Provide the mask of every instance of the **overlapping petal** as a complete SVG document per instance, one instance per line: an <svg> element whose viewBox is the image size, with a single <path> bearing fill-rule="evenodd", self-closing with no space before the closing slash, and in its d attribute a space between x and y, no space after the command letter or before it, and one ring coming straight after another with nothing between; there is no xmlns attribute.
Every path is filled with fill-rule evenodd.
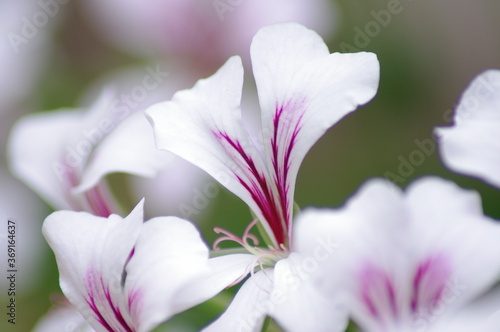
<svg viewBox="0 0 500 332"><path fill-rule="evenodd" d="M260 331L265 317L269 316L275 319L279 325L287 331L302 331L306 330L321 331L344 331L347 324L347 310L342 305L340 294L334 297L326 297L319 293L318 289L312 281L309 268L312 257L307 257L293 252L288 258L278 261L274 268L268 268L251 275L249 279L243 284L232 302L224 313L205 330L210 331ZM229 263L231 257L237 255L221 256ZM235 256L232 260L236 260Z"/></svg>
<svg viewBox="0 0 500 332"><path fill-rule="evenodd" d="M175 157L170 153L156 149L152 130L147 120L141 111L130 116L117 126L110 134L106 136L93 153L92 158L87 165L83 173L81 181L76 189L78 191L85 191L97 185L102 178L111 173L120 172L146 177L154 177L160 170L165 168Z"/></svg>
<svg viewBox="0 0 500 332"><path fill-rule="evenodd" d="M178 92L171 101L155 105L146 111L154 127L157 146L175 153L203 169L249 205L261 221L267 233L276 247L288 244L296 173L307 151L328 128L346 114L373 97L378 85L378 63L374 54L329 54L327 47L317 34L297 24L287 23L263 28L254 39L252 46L252 56L262 112L261 142L264 150L253 143L241 121L240 101L243 78L241 59L233 57L214 75L197 83L192 89Z"/></svg>
<svg viewBox="0 0 500 332"><path fill-rule="evenodd" d="M104 89L97 101L87 110L63 110L26 116L16 124L12 132L9 149L10 167L13 173L30 186L54 208L81 211L88 211L104 217L115 211L106 186L101 180L111 172L124 172L145 177L152 177L171 163L175 156L167 152L156 149L151 128L142 112L132 114L123 121L123 112L117 112L116 103L116 92L109 87Z"/></svg>
<svg viewBox="0 0 500 332"><path fill-rule="evenodd" d="M59 269L61 288L68 299L88 321L96 331L148 331L174 314L198 303L185 301L183 307L174 303L175 295L195 279L203 277L208 271L208 251L194 226L183 220L173 217L155 218L143 224L143 201L125 218L113 215L106 219L83 212L60 211L54 213L47 218L43 227L44 234L55 254Z"/></svg>
<svg viewBox="0 0 500 332"><path fill-rule="evenodd" d="M73 207L68 196L72 195L69 187L63 185L65 173L64 163L65 151L64 145L66 142L68 133L76 129L76 125L82 118L82 114L78 112L70 112L63 111L55 113L31 115L18 122L12 131L9 144L9 158L11 171L26 183L52 206L63 209L69 209ZM78 160L74 159L75 167Z"/></svg>
<svg viewBox="0 0 500 332"><path fill-rule="evenodd" d="M268 305L269 315L275 319L281 327L290 332L297 332L309 330L314 331L336 331L340 332L345 331L348 322L347 315L347 309L343 304L341 295L337 294L333 297L325 297L312 281L311 273L315 270L320 262L312 256L304 256L293 252L287 259L282 260L277 263L274 269L274 285Z"/></svg>
<svg viewBox="0 0 500 332"><path fill-rule="evenodd" d="M272 274L269 276L269 271L261 271L256 273L243 284L228 308L218 319L203 330L205 332L213 332L256 331L261 331L268 310L265 305L268 304L272 287Z"/></svg>
<svg viewBox="0 0 500 332"><path fill-rule="evenodd" d="M32 332L43 332L64 331L95 332L83 317L76 309L69 305L61 305L51 308L50 310L43 318L39 320Z"/></svg>
<svg viewBox="0 0 500 332"><path fill-rule="evenodd" d="M483 215L478 195L439 178L426 178L413 183L404 194L393 185L381 180L372 180L362 187L349 201L344 208L337 210L309 210L302 214L297 227L297 249L312 254L327 241L332 241L339 246L332 250L313 276L314 282L330 297L345 289L350 299L350 309L355 320L366 331L419 331L418 326L422 320L434 323L444 319L493 285L500 272L500 225ZM343 279L332 283L331 277Z"/></svg>
<svg viewBox="0 0 500 332"><path fill-rule="evenodd" d="M201 301L205 299L213 297L226 288L234 284L243 277L247 276L250 272L249 267L255 259L254 255L248 254L234 254L211 258L208 263L209 272L205 278L193 284L189 288L184 289L180 292L176 302L180 305L184 305L185 301Z"/></svg>
<svg viewBox="0 0 500 332"><path fill-rule="evenodd" d="M93 204L71 190L81 181L81 173L89 158L95 146L101 141L104 136L100 129L101 122L106 120L110 127L117 117L112 112L110 105L115 93L110 89L105 89L95 103L87 112L80 110L61 110L48 113L41 113L25 116L15 125L12 131L9 144L9 156L10 168L12 172L34 190L52 206L59 209L86 210L97 210L87 206Z"/></svg>
<svg viewBox="0 0 500 332"><path fill-rule="evenodd" d="M439 145L442 158L445 164L454 171L465 174L478 177L497 187L500 187L500 70L488 70L474 79L463 94L455 111L454 118L454 125L450 127L443 127L435 130L439 138Z"/></svg>

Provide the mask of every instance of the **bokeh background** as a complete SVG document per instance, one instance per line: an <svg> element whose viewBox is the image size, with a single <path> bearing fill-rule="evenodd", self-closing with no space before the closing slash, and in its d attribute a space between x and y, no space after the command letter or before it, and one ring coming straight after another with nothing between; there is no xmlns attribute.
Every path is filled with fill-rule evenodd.
<svg viewBox="0 0 500 332"><path fill-rule="evenodd" d="M397 175L399 185L405 188L412 180L425 175L436 175L456 181L460 186L481 191L485 213L500 220L500 193L479 180L451 173L443 165L436 150L426 154L424 159L412 164L410 158L420 149L416 142L434 140L433 128L450 124L450 115L461 94L473 77L490 68L500 68L500 2L493 0L386 0L236 1L86 0L34 1L2 0L0 7L0 137L0 215L2 223L1 279L4 279L6 255L5 243L7 218L16 219L18 243L17 321L15 326L8 324L2 308L0 331L30 331L59 297L58 274L54 258L40 233L43 220L53 210L9 173L6 151L10 129L19 118L28 113L85 106L106 82L118 80L118 85L133 86L134 78L143 79L130 73L159 64L172 74L166 80L179 88L189 88L199 78L211 75L230 55L237 54L246 59L248 119L252 119L258 111L252 98L254 92L248 56L249 41L258 27L272 22L297 20L318 31L333 51L370 51L377 54L381 64L380 90L374 100L347 117L331 129L310 152L299 173L295 200L301 206L341 206L367 178ZM221 187L217 195L209 198L209 204L189 217L198 224L209 244L216 238L212 228L219 225L239 235L251 218L248 208L236 197ZM213 305L201 305L158 330L195 331L217 315L229 297L230 291L216 299ZM151 195L148 213L150 217L163 213L182 215L175 187L183 185L176 174L176 185L169 182L169 171L165 170L161 181L168 181ZM115 174L107 178L127 212L137 203L136 180L122 174ZM54 14L29 38L13 47L12 33L20 34L25 23L42 10ZM212 184L211 180L193 171L193 176L200 179L185 185L182 201L192 204L196 190ZM7 299L6 282L1 281L1 308ZM154 96L160 100L170 99L170 91ZM412 166L400 172L406 160ZM52 3L47 11L41 4Z"/></svg>

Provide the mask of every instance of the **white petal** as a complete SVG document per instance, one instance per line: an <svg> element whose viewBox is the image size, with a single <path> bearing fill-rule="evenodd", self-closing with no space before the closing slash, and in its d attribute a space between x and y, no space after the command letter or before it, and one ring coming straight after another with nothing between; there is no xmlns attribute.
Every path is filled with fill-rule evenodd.
<svg viewBox="0 0 500 332"><path fill-rule="evenodd" d="M152 219L146 222L136 243L133 256L127 266L126 271L125 287L128 298L132 319L138 322L138 331L149 331L175 314L209 299L212 295L205 297L198 295L191 298L183 297L182 305L178 304L178 293L184 288L190 289L192 285L200 279L204 280L209 271L208 264L208 250L195 227L187 221L174 217L161 217Z"/></svg>
<svg viewBox="0 0 500 332"><path fill-rule="evenodd" d="M46 218L42 229L45 237L55 254L60 274L60 286L68 300L72 303L97 331L104 331L106 324L118 331L122 330L124 325L131 325L121 287L125 264L131 253L143 222L143 201L127 217L123 219L116 215L112 215L108 218L97 217L83 212L60 211L52 214ZM124 323L119 319L119 315L123 316Z"/></svg>
<svg viewBox="0 0 500 332"><path fill-rule="evenodd" d="M253 266L255 256L250 254L232 254L213 258L208 261L209 270L209 274L189 287L182 290L179 294L177 302L180 306L184 306L192 300L201 302L216 295L224 289L230 286L239 279L249 274L249 267Z"/></svg>
<svg viewBox="0 0 500 332"><path fill-rule="evenodd" d="M139 112L131 115L109 134L99 145L93 154L91 159L84 172L77 191L85 191L97 185L99 181L109 173L118 172L123 172L146 177L151 177L155 176L157 172L166 167L172 160L174 156L167 152L156 149L152 129L143 113Z"/></svg>
<svg viewBox="0 0 500 332"><path fill-rule="evenodd" d="M267 164L276 181L280 195L287 195L287 202L292 202L297 172L306 154L318 139L332 126L347 114L355 110L359 105L367 103L376 93L379 81L379 63L374 53L338 54L330 54L326 45L316 33L296 23L284 23L269 26L261 29L254 38L251 48L252 63L262 112L262 138L266 151ZM288 214L293 208L290 203Z"/></svg>
<svg viewBox="0 0 500 332"><path fill-rule="evenodd" d="M342 300L341 293L331 297L326 297L320 293L318 289L311 281L311 277L310 273L317 269L319 262L312 257L303 257L294 253L287 258L279 261L274 268L274 287L268 302L262 305L269 307L270 315L287 331L295 331L299 332L308 330L315 331L345 331L348 322L348 318L346 308L342 306Z"/></svg>
<svg viewBox="0 0 500 332"><path fill-rule="evenodd" d="M405 322L411 326L419 316L430 319L429 314L439 306L441 312L452 312L481 293L493 284L500 273L500 226L482 214L479 197L474 193L460 189L456 185L437 178L426 178L412 184L405 195L388 182L380 180L371 181L364 185L344 207L338 210L308 210L301 215L296 230L296 251L316 256L325 262L318 267L319 273L312 275L315 282L323 291L332 296L339 290L338 282L343 283L353 299L351 306L354 319L365 329L373 331L401 330L401 322Z"/></svg>
<svg viewBox="0 0 500 332"><path fill-rule="evenodd" d="M58 209L72 209L72 200L66 175L69 162L76 167L81 167L81 160L76 152L67 155L68 160L65 160L66 147L68 134L78 129L78 123L83 119L83 113L74 111L56 111L58 112L34 114L24 117L13 127L9 143L9 158L11 171L35 191L51 205Z"/></svg>
<svg viewBox="0 0 500 332"><path fill-rule="evenodd" d="M322 36L328 39L334 35L338 22L335 4L329 1L321 0L275 0L271 2L264 0L255 0L251 1L245 1L240 3L237 10L230 12L225 12L223 25L221 27L226 35L221 46L227 54L244 54L243 58L245 65L251 61L247 55L248 49L252 39L259 29L268 25L283 22L296 22L308 27L316 31Z"/></svg>
<svg viewBox="0 0 500 332"><path fill-rule="evenodd" d="M243 70L240 58L232 57L212 76L199 82L190 90L185 90L177 92L171 101L152 106L146 112L153 125L157 147L170 151L198 166L247 203L263 223L272 238L274 233L270 227L281 228L279 241L284 243L285 231L279 213L278 202L274 200L273 183L269 183L269 177L259 154L242 123L240 106L243 77ZM277 226L271 226L267 223L273 223Z"/></svg>
<svg viewBox="0 0 500 332"><path fill-rule="evenodd" d="M431 332L468 332L472 330L480 332L496 332L500 330L500 291L497 286L496 288L486 294L449 317L447 317L429 331ZM421 325L420 328L431 327L430 321L420 320ZM440 314L436 311L436 315Z"/></svg>
<svg viewBox="0 0 500 332"><path fill-rule="evenodd" d="M92 332L94 331L81 314L74 308L70 306L55 306L45 316L40 319L35 327L34 326L33 332L49 332L60 331L83 332Z"/></svg>
<svg viewBox="0 0 500 332"><path fill-rule="evenodd" d="M478 177L497 187L500 187L500 70L490 70L483 73L473 80L464 93L455 111L454 120L454 127L436 128L436 134L440 137L439 144L441 155L445 164L454 171L465 174Z"/></svg>
<svg viewBox="0 0 500 332"><path fill-rule="evenodd" d="M306 209L297 219L295 231L295 251L317 259L319 263L317 271L311 272L311 278L324 295L333 298L346 295L353 319L366 331L381 331L378 319L385 320L385 327L391 326L392 308L397 307L406 312L406 300L408 296L407 276L411 267L409 263L408 250L411 234L407 234L408 221L401 192L390 182L382 180L372 180L366 184L339 210L325 209ZM377 311L377 320L372 315L363 298L364 291ZM372 268L371 284L362 286L366 269L373 266L379 269ZM395 296L391 295L390 289L399 291ZM387 279L389 288L384 287Z"/></svg>
<svg viewBox="0 0 500 332"><path fill-rule="evenodd" d="M224 332L247 331L261 331L264 320L269 310L263 304L268 301L272 288L272 269L268 269L263 271L258 272L247 280L242 286L225 312L215 321L202 331L207 332Z"/></svg>
<svg viewBox="0 0 500 332"><path fill-rule="evenodd" d="M414 221L413 229L416 234L420 234L418 241L421 249L421 254L437 251L446 253L452 258L454 271L453 277L447 285L450 296L460 294L451 306L457 306L473 299L495 283L500 273L500 224L483 215L479 193L462 189L450 182L437 178L426 178L412 184L407 191L407 205Z"/></svg>
<svg viewBox="0 0 500 332"><path fill-rule="evenodd" d="M112 88L106 88L101 94L94 104L87 111L77 110L62 110L45 113L32 114L23 118L14 126L9 143L9 153L10 167L13 173L26 183L51 205L57 209L84 210L92 210L92 202L86 202L84 198L73 194L70 190L81 181L81 173L95 145L101 141L104 135L99 125L105 120L111 127L117 120L117 115L113 114L111 105L114 94Z"/></svg>

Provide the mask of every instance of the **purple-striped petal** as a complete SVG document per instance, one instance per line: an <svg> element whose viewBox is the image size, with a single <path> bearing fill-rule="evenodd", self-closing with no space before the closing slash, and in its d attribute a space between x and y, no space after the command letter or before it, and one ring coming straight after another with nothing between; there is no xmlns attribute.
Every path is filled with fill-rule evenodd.
<svg viewBox="0 0 500 332"><path fill-rule="evenodd" d="M500 189L500 70L488 70L474 79L463 94L455 111L453 126L437 128L436 133L439 138L439 145L441 156L445 165L454 171L482 179Z"/></svg>
<svg viewBox="0 0 500 332"><path fill-rule="evenodd" d="M127 217L123 218L113 214L108 218L97 217L83 212L60 211L52 214L44 221L43 232L56 257L60 275L60 286L68 300L84 317L96 331L142 332L150 330L176 313L201 302L207 298L185 299L183 306L176 304L174 296L195 279L203 277L208 273L208 250L194 226L183 220L173 217L155 218L143 224L143 201Z"/></svg>
<svg viewBox="0 0 500 332"><path fill-rule="evenodd" d="M254 39L251 53L262 113L262 124L259 143L254 143L242 123L240 106L243 75L240 58L233 57L214 75L197 83L192 89L178 92L170 102L155 105L146 111L154 127L157 146L175 153L203 169L249 205L263 224L275 247L289 246L295 179L302 160L311 147L327 129L346 114L372 98L377 90L379 74L378 60L372 53L348 54L329 54L327 47L317 34L297 24L288 23L275 25L261 29Z"/></svg>

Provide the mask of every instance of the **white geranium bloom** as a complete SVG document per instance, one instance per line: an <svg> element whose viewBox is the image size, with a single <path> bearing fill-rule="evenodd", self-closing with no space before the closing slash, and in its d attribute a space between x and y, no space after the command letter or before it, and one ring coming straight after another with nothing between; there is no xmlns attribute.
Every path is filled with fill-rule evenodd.
<svg viewBox="0 0 500 332"><path fill-rule="evenodd" d="M500 187L500 70L488 70L473 80L462 96L455 111L454 118L454 126L439 128L435 130L439 138L439 147L443 161L452 170L465 174L478 177L497 187Z"/></svg>
<svg viewBox="0 0 500 332"><path fill-rule="evenodd" d="M174 217L158 217L143 223L143 201L127 217L123 218L113 214L106 219L83 212L65 211L54 212L44 221L43 232L56 257L60 275L60 287L69 301L83 316L96 331L149 331L175 314L199 303L188 299L182 299L182 303L177 295L182 289L198 278L204 277L208 270L208 250L195 227L187 221Z"/></svg>
<svg viewBox="0 0 500 332"><path fill-rule="evenodd" d="M105 185L101 180L106 174L113 172L125 172L137 175L151 177L167 165L173 157L170 153L155 149L151 128L142 112L132 114L125 119L116 104L119 100L111 89L105 89L99 98L89 110L64 110L47 113L36 113L22 118L13 128L9 144L9 157L11 171L33 189L51 205L57 209L88 211L100 216L106 216L116 211Z"/></svg>
<svg viewBox="0 0 500 332"><path fill-rule="evenodd" d="M414 182L404 193L391 183L381 180L370 180L341 209L312 209L303 213L297 226L297 231L310 233L295 244L303 253L311 253L317 244L311 240L328 234L339 247L319 265L312 279L320 292L328 298L335 297L340 291L345 291L352 317L364 332L414 332L499 331L500 324L485 321L500 307L500 296L490 303L488 310L474 311L467 309L470 303L494 285L500 275L500 224L483 215L480 198L477 193L459 188L454 184L438 178L427 178ZM337 283L330 282L336 277Z"/></svg>
<svg viewBox="0 0 500 332"><path fill-rule="evenodd" d="M240 106L243 80L243 67L239 57L233 57L214 75L197 83L192 89L177 92L171 101L152 106L146 112L154 127L157 146L172 152L200 167L248 204L257 217L249 226L241 240L225 230L216 231L226 235L214 244L215 249L222 240L234 240L243 247L240 253L215 258L210 261L213 276L192 290L190 296L214 294L222 289L243 279L251 272L252 277L244 284L228 309L208 330L218 331L259 330L266 315L272 315L286 330L341 330L345 324L345 317L337 305L327 306L307 283L295 284L298 269L304 257L295 250L294 239L303 236L292 232L293 199L296 177L301 163L310 148L329 128L347 114L368 101L375 95L379 80L379 64L374 53L330 54L323 40L315 33L294 22L270 26L259 30L252 43L251 52L253 68L260 102L262 122L260 142L254 143L242 122ZM257 223L267 245L259 248L256 238L248 231ZM273 294L281 294L278 301ZM262 303L270 304L263 308Z"/></svg>

